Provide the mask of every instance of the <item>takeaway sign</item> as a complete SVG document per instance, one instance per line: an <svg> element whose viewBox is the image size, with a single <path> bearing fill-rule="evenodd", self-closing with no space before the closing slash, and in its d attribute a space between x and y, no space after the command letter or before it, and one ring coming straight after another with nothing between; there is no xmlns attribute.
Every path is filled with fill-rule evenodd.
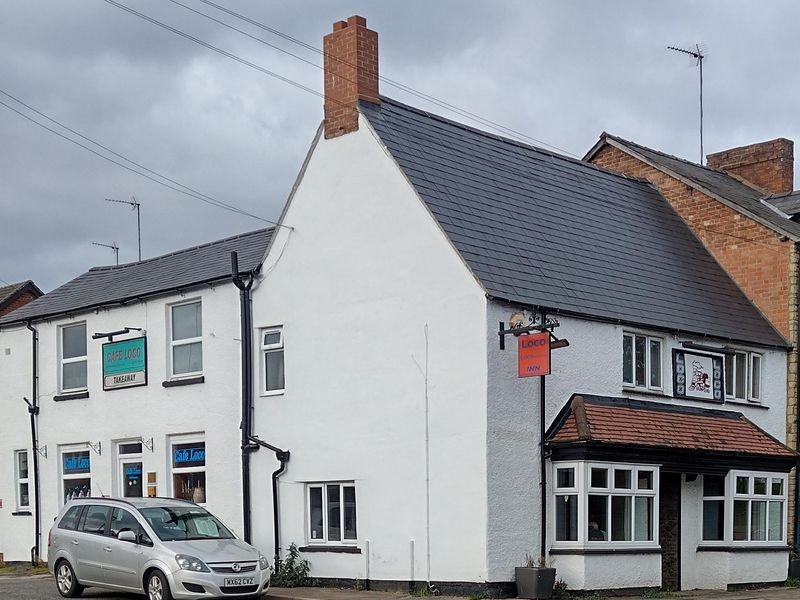
<svg viewBox="0 0 800 600"><path fill-rule="evenodd" d="M544 376L550 374L550 333L546 331L540 333L525 335L518 336L518 377Z"/></svg>
<svg viewBox="0 0 800 600"><path fill-rule="evenodd" d="M105 343L102 347L103 389L108 390L147 385L147 370L146 337L130 339Z"/></svg>

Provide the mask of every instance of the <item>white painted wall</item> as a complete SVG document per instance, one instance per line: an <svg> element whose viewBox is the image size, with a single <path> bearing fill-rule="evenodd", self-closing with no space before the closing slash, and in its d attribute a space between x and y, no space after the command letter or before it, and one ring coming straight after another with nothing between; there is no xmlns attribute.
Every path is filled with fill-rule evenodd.
<svg viewBox="0 0 800 600"><path fill-rule="evenodd" d="M321 481L356 481L359 554L309 553L313 576L364 578L368 558L372 580L426 580L425 395L426 325L428 329L428 382L430 433L430 518L431 576L434 580L486 581L487 491L486 473L486 300L483 292L391 158L361 118L359 132L317 142L282 222L295 229L278 231L264 268L264 279L254 293L254 323L257 327L284 326L286 391L280 396L257 397L255 430L264 440L291 451L291 459L280 485L282 545L308 543L305 483ZM254 536L263 546L272 544L269 474L277 466L271 454L262 450L254 458L255 487L266 492L255 504ZM370 543L370 557L365 556L367 539Z"/></svg>
<svg viewBox="0 0 800 600"><path fill-rule="evenodd" d="M652 588L661 586L661 554L621 554L619 555L556 555L551 558L551 563L556 569L558 579L562 579L567 585L567 590L594 590L636 588Z"/></svg>
<svg viewBox="0 0 800 600"><path fill-rule="evenodd" d="M48 457L41 460L43 552L46 556L47 532L62 505L59 448L64 445L101 442L101 455L90 450L92 495L120 495L114 441L154 438L154 452L143 449L143 471L156 471L159 496L171 494L169 440L177 434L201 433L206 443L207 508L241 533L241 480L239 440L240 402L239 322L238 291L230 282L125 306L36 324L40 337L40 405L39 430L40 444L47 446ZM12 463L12 448L29 445L29 424L21 396L30 396L30 333L23 329L0 332L0 390L2 405L15 425L0 443L0 464L4 474ZM161 384L167 377L168 338L167 333L168 304L196 298L202 299L204 383L165 389ZM146 328L148 336L148 386L104 392L102 388L101 344L106 340L91 340L92 332L118 330L126 326ZM89 398L55 402L52 397L58 393L58 326L79 321L87 321ZM0 550L7 560L27 560L34 538L32 517L9 517L5 500L0 523ZM0 477L1 497L10 498L13 491L13 477ZM11 357L6 357L1 347L12 347Z"/></svg>

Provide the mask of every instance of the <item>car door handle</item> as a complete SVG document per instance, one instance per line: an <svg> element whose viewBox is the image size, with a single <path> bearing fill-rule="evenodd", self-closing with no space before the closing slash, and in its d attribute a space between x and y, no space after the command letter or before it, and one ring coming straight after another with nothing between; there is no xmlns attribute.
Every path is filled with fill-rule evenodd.
<svg viewBox="0 0 800 600"><path fill-rule="evenodd" d="M103 550L107 552L111 552L112 550L112 548L108 546L104 546L103 549Z"/></svg>
<svg viewBox="0 0 800 600"><path fill-rule="evenodd" d="M79 544L80 543L76 540L72 540L72 544L75 546L78 546Z"/></svg>

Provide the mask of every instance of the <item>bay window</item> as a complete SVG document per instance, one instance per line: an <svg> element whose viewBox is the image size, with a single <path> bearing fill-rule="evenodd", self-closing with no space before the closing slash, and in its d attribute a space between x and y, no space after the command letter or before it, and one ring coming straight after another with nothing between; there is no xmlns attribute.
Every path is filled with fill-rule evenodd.
<svg viewBox="0 0 800 600"><path fill-rule="evenodd" d="M576 546L615 545L651 546L657 544L657 510L658 468L654 466L578 462L554 464L554 521L555 545Z"/></svg>
<svg viewBox="0 0 800 600"><path fill-rule="evenodd" d="M663 343L661 338L631 333L623 333L623 385L638 388L658 390L663 390L662 361L662 351Z"/></svg>

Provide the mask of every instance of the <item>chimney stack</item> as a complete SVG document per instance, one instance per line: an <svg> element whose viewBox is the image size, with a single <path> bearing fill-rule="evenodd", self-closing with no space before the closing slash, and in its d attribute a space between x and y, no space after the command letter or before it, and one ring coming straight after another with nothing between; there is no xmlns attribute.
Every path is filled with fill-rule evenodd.
<svg viewBox="0 0 800 600"><path fill-rule="evenodd" d="M725 171L759 187L773 194L781 194L793 192L793 142L783 138L773 140L727 150L707 155L707 166L716 169Z"/></svg>
<svg viewBox="0 0 800 600"><path fill-rule="evenodd" d="M360 16L352 16L346 21L339 21L333 24L333 32L324 37L324 130L325 138L332 138L358 130L358 116L357 105L360 100L380 104L378 89L378 33L366 28L366 19Z"/></svg>

